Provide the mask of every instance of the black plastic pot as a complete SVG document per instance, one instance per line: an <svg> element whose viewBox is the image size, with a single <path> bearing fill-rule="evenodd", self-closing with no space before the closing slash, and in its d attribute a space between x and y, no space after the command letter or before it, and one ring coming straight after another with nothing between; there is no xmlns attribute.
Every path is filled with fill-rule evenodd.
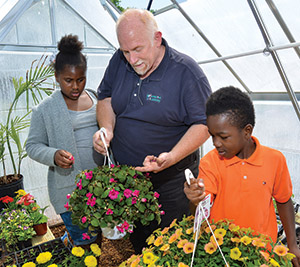
<svg viewBox="0 0 300 267"><path fill-rule="evenodd" d="M16 194L14 193L20 189L24 189L23 181L23 177L21 174L20 177L18 180L8 184L2 185L0 185L0 198L5 196L9 196L13 198ZM1 212L2 208L5 208L5 206L1 201L0 204L0 210Z"/></svg>

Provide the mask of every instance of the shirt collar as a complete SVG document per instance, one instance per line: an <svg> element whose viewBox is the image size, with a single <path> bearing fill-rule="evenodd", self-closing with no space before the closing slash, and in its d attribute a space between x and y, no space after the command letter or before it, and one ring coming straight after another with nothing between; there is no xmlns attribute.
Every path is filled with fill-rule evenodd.
<svg viewBox="0 0 300 267"><path fill-rule="evenodd" d="M255 151L253 153L248 159L241 159L236 156L230 159L228 159L218 156L225 162L225 166L227 167L229 166L243 161L243 162L247 163L251 165L257 166L261 166L263 163L263 159L261 151L261 146L257 138L253 136L250 138L252 138L256 145Z"/></svg>

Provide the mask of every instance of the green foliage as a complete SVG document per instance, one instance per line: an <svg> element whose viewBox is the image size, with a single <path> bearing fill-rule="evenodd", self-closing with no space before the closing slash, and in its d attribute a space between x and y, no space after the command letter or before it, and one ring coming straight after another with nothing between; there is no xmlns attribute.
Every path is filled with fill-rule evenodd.
<svg viewBox="0 0 300 267"><path fill-rule="evenodd" d="M159 194L152 191L152 185L150 178L146 177L140 172L137 171L132 167L124 165L114 166L111 167L103 166L90 170L86 170L78 174L76 178L77 187L70 196L66 196L70 199L66 207L72 211L72 222L82 228L92 225L91 231L97 230L97 228L109 227L113 228L116 225L121 224L119 232L131 232L132 228L128 225L134 225L134 221L139 221L144 225L148 225L151 221L156 220L160 223L160 213L158 200Z"/></svg>

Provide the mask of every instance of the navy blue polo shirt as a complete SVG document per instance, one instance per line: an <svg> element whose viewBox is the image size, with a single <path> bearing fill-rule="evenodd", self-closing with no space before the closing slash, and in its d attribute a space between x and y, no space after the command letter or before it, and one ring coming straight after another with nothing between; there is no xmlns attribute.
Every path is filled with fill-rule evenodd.
<svg viewBox="0 0 300 267"><path fill-rule="evenodd" d="M116 122L114 132L114 136L111 145L116 160L121 164L126 164L134 166L142 166L144 159L147 155L153 155L157 156L163 152L168 152L173 148L186 132L191 125L196 124L206 124L205 105L207 98L211 93L211 89L208 81L205 75L199 66L192 58L173 49L168 46L167 42L163 39L162 43L166 48L164 57L159 66L146 78L141 80L126 60L121 51L117 50L111 59L98 89L98 100L111 97L112 107L116 115Z"/></svg>

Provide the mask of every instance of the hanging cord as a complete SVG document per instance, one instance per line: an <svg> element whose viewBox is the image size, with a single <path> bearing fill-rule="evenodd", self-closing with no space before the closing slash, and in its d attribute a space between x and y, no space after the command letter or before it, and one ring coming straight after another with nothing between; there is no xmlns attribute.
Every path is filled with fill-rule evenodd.
<svg viewBox="0 0 300 267"><path fill-rule="evenodd" d="M106 158L108 161L108 165L110 168L112 164L113 164L110 158L109 152L106 144L105 138L107 135L106 129L103 126L100 130L100 137L102 142L103 142L106 152L106 156L105 156L103 165L107 164L106 163Z"/></svg>

